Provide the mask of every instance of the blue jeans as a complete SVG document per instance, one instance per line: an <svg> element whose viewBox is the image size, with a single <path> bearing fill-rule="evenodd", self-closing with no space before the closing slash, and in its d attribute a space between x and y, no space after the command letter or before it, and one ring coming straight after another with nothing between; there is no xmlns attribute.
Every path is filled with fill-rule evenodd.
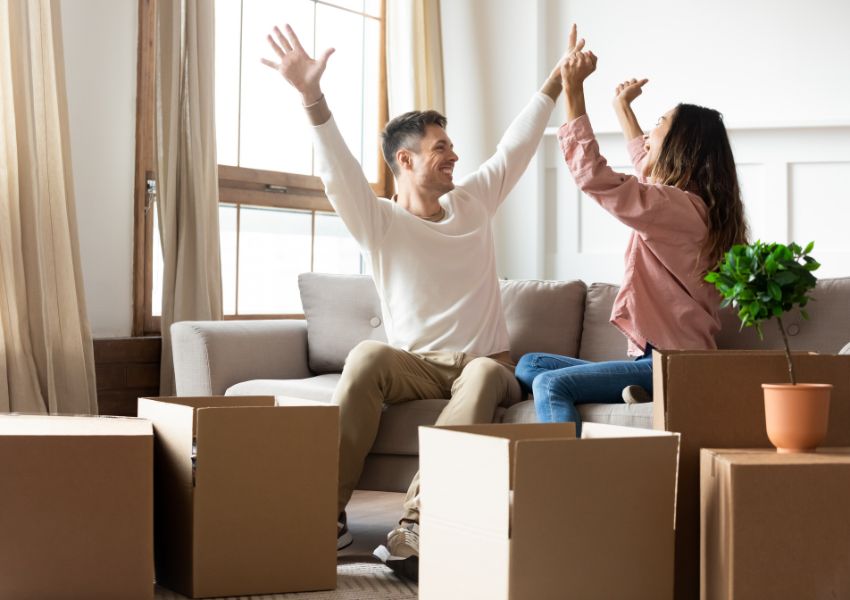
<svg viewBox="0 0 850 600"><path fill-rule="evenodd" d="M577 436L581 435L581 418L575 405L585 403L622 403L622 389L630 385L638 385L652 393L652 364L650 347L644 355L634 360L599 362L595 363L570 357L544 353L534 353L523 355L516 367L515 374L525 392L533 392L537 417L540 422L575 422Z"/></svg>

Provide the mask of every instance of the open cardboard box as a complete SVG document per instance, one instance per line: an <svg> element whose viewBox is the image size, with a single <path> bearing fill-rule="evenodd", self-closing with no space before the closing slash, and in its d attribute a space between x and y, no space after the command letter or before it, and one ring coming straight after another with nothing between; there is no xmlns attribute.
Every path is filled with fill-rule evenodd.
<svg viewBox="0 0 850 600"><path fill-rule="evenodd" d="M807 598L850 598L850 448L824 448L815 453L781 454L771 450L728 450L702 449L701 456L701 599L706 600L796 600Z"/></svg>
<svg viewBox="0 0 850 600"><path fill-rule="evenodd" d="M129 418L2 415L0 419L0 589L0 598L20 600L64 599L71 600L151 600L153 596L153 441L151 424L145 420Z"/></svg>
<svg viewBox="0 0 850 600"><path fill-rule="evenodd" d="M155 434L155 550L157 582L190 597L232 596L332 589L336 586L336 524L338 453L338 406L309 404L276 407L274 396L254 397L191 397L139 398L138 415L152 420Z"/></svg>
<svg viewBox="0 0 850 600"><path fill-rule="evenodd" d="M676 519L676 600L689 600L699 598L700 512L700 465L699 453L701 448L772 448L765 430L762 383L779 383L789 381L784 353L780 351L657 351L653 353L654 428L682 433ZM831 397L829 431L823 446L850 446L850 355L825 355L810 353L794 353L795 368L799 382L830 383L834 386Z"/></svg>
<svg viewBox="0 0 850 600"><path fill-rule="evenodd" d="M679 435L662 432L585 422L582 439L575 439L573 423L554 424L499 424L453 427L420 427L421 518L419 596L423 600L462 600L627 599L662 600L673 596L673 524Z"/></svg>

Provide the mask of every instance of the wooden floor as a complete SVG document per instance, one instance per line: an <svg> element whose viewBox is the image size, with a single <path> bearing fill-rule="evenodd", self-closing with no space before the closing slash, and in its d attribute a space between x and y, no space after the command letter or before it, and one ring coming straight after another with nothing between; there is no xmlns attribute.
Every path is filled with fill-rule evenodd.
<svg viewBox="0 0 850 600"><path fill-rule="evenodd" d="M365 491L355 491L347 510L349 531L353 534L354 541L352 545L339 553L339 562L379 562L372 554L373 550L379 545L386 544L386 534L396 526L402 513L404 494L400 493Z"/></svg>

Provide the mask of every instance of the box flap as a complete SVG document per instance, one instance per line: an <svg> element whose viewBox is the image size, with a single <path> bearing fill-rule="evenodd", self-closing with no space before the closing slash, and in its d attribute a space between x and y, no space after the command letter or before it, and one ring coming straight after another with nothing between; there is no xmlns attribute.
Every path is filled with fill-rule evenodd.
<svg viewBox="0 0 850 600"><path fill-rule="evenodd" d="M197 409L197 448L194 529L194 593L199 596L228 596L330 589L336 585L336 520L337 514L339 411L337 405L289 407L218 407Z"/></svg>
<svg viewBox="0 0 850 600"><path fill-rule="evenodd" d="M189 406L152 399L140 398L138 402L138 415L152 421L155 433L154 444L155 469L154 474L155 554L157 578L163 585L185 592L191 591L192 555L193 465L192 454L195 409Z"/></svg>
<svg viewBox="0 0 850 600"><path fill-rule="evenodd" d="M573 598L643 598L655 600L672 597L675 482L678 450L678 436L640 434L636 436L570 440L529 440L516 442L514 499L511 530L511 598L554 598L567 586Z"/></svg>
<svg viewBox="0 0 850 600"><path fill-rule="evenodd" d="M195 408L214 407L234 407L257 406L275 406L275 396L204 396L190 397L153 397L144 399L163 403L178 404Z"/></svg>
<svg viewBox="0 0 850 600"><path fill-rule="evenodd" d="M503 438L511 440L530 439L575 438L575 423L494 423L486 424L455 426L439 426L439 429Z"/></svg>
<svg viewBox="0 0 850 600"><path fill-rule="evenodd" d="M18 436L149 436L153 434L151 423L143 419L127 417L31 415L13 415L0 415L0 435Z"/></svg>
<svg viewBox="0 0 850 600"><path fill-rule="evenodd" d="M286 396L274 396L275 405L280 407L299 406L327 406L331 403L317 400L306 399Z"/></svg>
<svg viewBox="0 0 850 600"><path fill-rule="evenodd" d="M419 427L420 461L421 509L423 517L423 529L426 519L451 524L466 529L488 533L499 539L507 539L509 529L510 483L510 439L459 431L452 428L432 427Z"/></svg>
<svg viewBox="0 0 850 600"><path fill-rule="evenodd" d="M609 438L659 437L679 437L678 433L659 430L614 425L601 423L588 422L583 424L582 431L582 439Z"/></svg>

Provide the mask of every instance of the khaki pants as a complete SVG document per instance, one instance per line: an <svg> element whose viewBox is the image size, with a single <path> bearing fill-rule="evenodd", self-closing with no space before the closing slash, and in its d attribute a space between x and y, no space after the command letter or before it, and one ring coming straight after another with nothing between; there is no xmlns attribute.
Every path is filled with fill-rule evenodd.
<svg viewBox="0 0 850 600"><path fill-rule="evenodd" d="M496 408L502 403L511 404L519 401L521 392L511 364L494 359L457 352L434 352L412 353L375 341L365 341L356 346L348 356L333 399L340 409L339 512L344 510L361 475L366 457L372 446L378 431L383 405L428 398L444 398L451 399L438 418L436 425L464 425L491 422ZM404 506L403 520L419 521L419 477L417 473L408 491Z"/></svg>

